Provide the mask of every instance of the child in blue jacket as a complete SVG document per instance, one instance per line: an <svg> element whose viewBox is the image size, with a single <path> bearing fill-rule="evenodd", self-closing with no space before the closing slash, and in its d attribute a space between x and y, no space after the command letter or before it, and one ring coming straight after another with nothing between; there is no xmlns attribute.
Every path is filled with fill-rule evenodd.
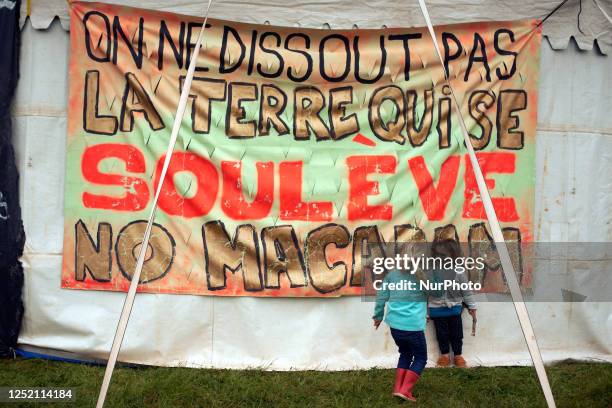
<svg viewBox="0 0 612 408"><path fill-rule="evenodd" d="M411 401L417 401L412 394L412 390L419 378L427 362L427 350L424 330L426 326L427 308L427 292L421 289L420 281L425 277L420 273L414 275L407 271L393 270L387 274L383 281L377 287L376 303L373 318L375 328L378 328L383 319L390 327L392 336L399 349L400 356L397 365L393 395ZM387 312L385 317L385 304Z"/></svg>

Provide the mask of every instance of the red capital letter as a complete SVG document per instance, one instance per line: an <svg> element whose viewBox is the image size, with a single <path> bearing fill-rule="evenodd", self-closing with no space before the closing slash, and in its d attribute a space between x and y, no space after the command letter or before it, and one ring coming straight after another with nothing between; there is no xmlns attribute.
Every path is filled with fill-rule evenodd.
<svg viewBox="0 0 612 408"><path fill-rule="evenodd" d="M100 144L87 147L82 156L81 168L84 179L92 183L109 186L121 186L124 190L123 197L93 194L85 191L82 196L83 205L88 208L104 209L122 211L138 211L145 208L149 199L149 189L144 179L118 174L103 173L98 170L98 166L101 161L108 158L114 158L122 160L125 164L125 172L138 173L144 173L146 169L145 161L143 155L136 147L125 144Z"/></svg>
<svg viewBox="0 0 612 408"><path fill-rule="evenodd" d="M488 189L491 190L495 188L495 180L486 178L488 173L513 173L515 170L515 162L516 156L512 153L501 153L483 152L476 155ZM462 217L476 219L486 219L486 213L482 202L479 195L479 192L472 166L468 156L466 155L465 189L464 194L465 198ZM519 217L516 208L514 198L508 197L492 197L491 199L499 221L506 222L518 221Z"/></svg>
<svg viewBox="0 0 612 408"><path fill-rule="evenodd" d="M388 155L371 156L351 156L346 159L349 170L349 197L347 207L349 220L392 220L392 206L388 204L370 206L367 201L369 196L378 194L379 190L377 181L368 181L367 177L369 173L387 174L394 173L396 168L397 162L395 157Z"/></svg>
<svg viewBox="0 0 612 408"><path fill-rule="evenodd" d="M208 160L196 154L187 152L175 152L172 157L166 176L163 183L159 199L159 207L165 212L170 215L180 215L186 218L191 218L206 215L212 208L215 202L217 196L219 179L217 171L214 165ZM174 181L175 174L184 171L190 172L197 179L196 191L195 195L190 198L184 196L185 192L179 193L176 189ZM159 179L165 158L163 155L157 163L155 179L155 185L157 189L159 183Z"/></svg>
<svg viewBox="0 0 612 408"><path fill-rule="evenodd" d="M302 162L294 161L296 162L283 162L279 164L280 184L280 218L284 220L324 221L328 221L332 220L333 208L332 202L303 202L301 197L302 189Z"/></svg>
<svg viewBox="0 0 612 408"><path fill-rule="evenodd" d="M419 190L419 195L423 209L429 220L443 220L445 211L456 184L460 160L460 156L449 156L441 167L437 189L427 167L424 159L421 155L408 160L409 167Z"/></svg>
<svg viewBox="0 0 612 408"><path fill-rule="evenodd" d="M241 170L242 166L240 161L222 161L222 168L223 186L221 200L221 207L225 214L236 220L261 219L268 215L272 206L274 194L274 164L271 162L264 163L260 162L256 162L257 174L257 193L252 203L247 202L243 194L242 189Z"/></svg>

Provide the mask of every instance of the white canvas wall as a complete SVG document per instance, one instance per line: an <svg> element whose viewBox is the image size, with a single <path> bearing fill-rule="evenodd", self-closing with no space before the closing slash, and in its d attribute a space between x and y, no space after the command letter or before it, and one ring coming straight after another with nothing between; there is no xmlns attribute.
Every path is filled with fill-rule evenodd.
<svg viewBox="0 0 612 408"><path fill-rule="evenodd" d="M234 298L144 294L138 295L120 359L134 363L212 367L265 367L271 369L343 369L393 365L396 357L394 345L387 329L372 331L370 318L373 305L355 297L332 299L282 299ZM27 238L24 262L26 276L24 297L26 312L20 340L21 345L73 352L86 357L106 358L124 297L122 293L66 290L60 288L60 276L63 222L63 193L66 123L68 35L56 21L46 30L35 31L27 22L23 30L21 77L14 109L15 139L19 165L21 202ZM537 241L612 242L612 122L612 58L603 56L594 51L580 51L573 45L562 51L553 51L544 39L540 80L535 223ZM569 358L612 360L612 303L532 303L528 305L545 361ZM511 303L483 303L480 308L478 336L465 338L468 361L473 364L493 365L526 364L529 358ZM436 353L430 341L430 359L435 359ZM536 270L535 285L546 285L538 276ZM610 259L602 258L604 266L610 271ZM434 339L431 326L427 338Z"/></svg>

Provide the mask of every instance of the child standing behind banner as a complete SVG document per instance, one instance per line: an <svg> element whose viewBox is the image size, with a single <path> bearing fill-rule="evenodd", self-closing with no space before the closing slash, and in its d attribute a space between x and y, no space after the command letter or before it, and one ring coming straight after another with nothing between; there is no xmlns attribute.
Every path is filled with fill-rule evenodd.
<svg viewBox="0 0 612 408"><path fill-rule="evenodd" d="M417 401L411 392L427 363L427 350L425 336L427 309L427 292L420 289L419 281L425 278L422 272L412 274L408 271L394 270L388 273L377 289L376 302L373 318L375 328L378 328L383 319L390 326L391 334L399 349L400 356L397 365L393 395L409 401ZM385 317L385 304L387 312Z"/></svg>
<svg viewBox="0 0 612 408"><path fill-rule="evenodd" d="M450 348L455 356L453 360L455 367L463 368L467 366L466 362L462 355L463 328L462 321L462 314L463 302L467 305L470 314L475 321L476 317L476 305L473 293L469 290L464 290L450 288L429 297L429 316L434 323L436 335L441 355L437 362L437 367L448 367L450 363ZM435 244L432 251L432 255L445 261L450 258L454 260L460 256L460 249L458 243L452 240L446 240ZM467 272L460 273L453 269L452 268L433 270L433 279L438 282L453 280L459 284L468 283Z"/></svg>

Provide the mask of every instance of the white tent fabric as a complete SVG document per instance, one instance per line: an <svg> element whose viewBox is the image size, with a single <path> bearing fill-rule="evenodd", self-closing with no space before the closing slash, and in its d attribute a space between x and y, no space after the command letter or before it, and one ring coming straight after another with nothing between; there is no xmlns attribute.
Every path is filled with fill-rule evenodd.
<svg viewBox="0 0 612 408"><path fill-rule="evenodd" d="M358 297L322 299L223 298L198 296L138 294L120 357L122 361L152 365L238 368L255 367L283 370L294 369L347 369L394 365L395 347L387 328L373 331L370 320L373 304L364 302ZM91 358L106 358L124 297L122 293L69 290L60 289L65 159L68 34L56 21L45 31L37 31L29 24L25 25L22 38L21 76L14 108L15 138L20 176L20 192L27 239L23 260L26 272L24 300L26 311L20 342L22 346L69 352ZM567 242L612 242L612 115L607 111L612 104L612 59L595 52L581 52L574 44L559 52L552 51L546 42L542 46L536 169L535 240ZM548 362L567 358L612 360L612 303L532 303L528 305L544 359ZM529 364L529 356L511 303L481 303L477 336L464 339L468 363L487 365ZM546 286L546 276L535 270L535 285ZM612 270L610 254L603 254L601 260L605 270ZM434 342L430 342L430 360L435 358ZM433 339L432 327L428 327L428 339ZM223 16L235 20L238 13ZM575 272L568 266L567 274Z"/></svg>
<svg viewBox="0 0 612 408"><path fill-rule="evenodd" d="M286 2L263 0L246 3L240 0L216 0L211 10L209 17L260 24L266 22L275 25L287 26L349 28L355 26L365 28L425 26L417 1L373 0L314 0L302 3L294 3L288 8ZM591 50L595 41L603 53L608 53L612 48L612 2L608 0L569 0L544 23L543 30L554 49L565 49L571 37L575 39L579 47L584 50ZM543 18L564 0L461 0L438 0L426 2L434 25L487 20L494 21ZM65 29L69 29L69 8L66 0L30 0L30 20L36 29L46 29L57 15ZM189 0L182 1L156 0L106 0L105 2L193 15L202 15L205 6L205 2ZM22 23L26 20L28 2L23 1Z"/></svg>

